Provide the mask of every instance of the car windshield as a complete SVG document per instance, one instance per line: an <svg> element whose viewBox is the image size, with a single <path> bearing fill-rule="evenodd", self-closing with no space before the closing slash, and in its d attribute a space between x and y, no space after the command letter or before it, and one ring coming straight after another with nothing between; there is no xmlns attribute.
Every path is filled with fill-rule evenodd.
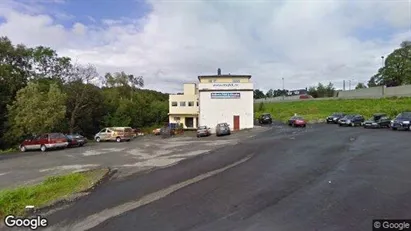
<svg viewBox="0 0 411 231"><path fill-rule="evenodd" d="M298 120L302 120L303 118L304 117L296 116L298 117L293 117L293 119Z"/></svg>
<svg viewBox="0 0 411 231"><path fill-rule="evenodd" d="M411 112L405 112L398 114L396 118L397 119L411 119Z"/></svg>
<svg viewBox="0 0 411 231"><path fill-rule="evenodd" d="M66 135L67 138L72 139L74 137L71 135Z"/></svg>
<svg viewBox="0 0 411 231"><path fill-rule="evenodd" d="M342 113L334 113L330 116L342 116Z"/></svg>
<svg viewBox="0 0 411 231"><path fill-rule="evenodd" d="M355 115L348 115L343 118L347 119L351 119L355 117Z"/></svg>
<svg viewBox="0 0 411 231"><path fill-rule="evenodd" d="M206 126L201 126L200 125L199 130L206 129Z"/></svg>

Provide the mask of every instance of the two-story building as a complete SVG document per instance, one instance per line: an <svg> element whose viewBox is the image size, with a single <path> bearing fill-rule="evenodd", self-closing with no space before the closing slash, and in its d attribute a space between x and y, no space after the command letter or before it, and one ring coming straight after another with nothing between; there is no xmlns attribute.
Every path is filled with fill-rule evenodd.
<svg viewBox="0 0 411 231"><path fill-rule="evenodd" d="M197 86L194 82L189 84L184 84L184 90L183 94L169 95L169 123L173 123L182 124L184 129L196 129L198 126L199 107L198 92Z"/></svg>
<svg viewBox="0 0 411 231"><path fill-rule="evenodd" d="M212 132L215 132L215 128L218 123L228 123L233 131L242 129L253 128L254 124L254 113L253 84L251 81L251 75L241 75L221 74L221 70L218 69L217 75L199 76L198 78L200 82L198 86L200 107L199 110L199 124L202 126L207 126L211 128Z"/></svg>

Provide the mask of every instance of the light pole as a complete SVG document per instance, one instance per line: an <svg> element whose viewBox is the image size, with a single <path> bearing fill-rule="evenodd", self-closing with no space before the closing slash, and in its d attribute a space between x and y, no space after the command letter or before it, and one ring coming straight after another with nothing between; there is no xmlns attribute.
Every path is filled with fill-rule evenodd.
<svg viewBox="0 0 411 231"><path fill-rule="evenodd" d="M351 90L351 80L349 80L349 90Z"/></svg>
<svg viewBox="0 0 411 231"><path fill-rule="evenodd" d="M384 58L386 57L382 56L381 55L382 64L381 62L381 67L384 67Z"/></svg>
<svg viewBox="0 0 411 231"><path fill-rule="evenodd" d="M283 92L282 96L283 94L283 101L285 98L285 91L284 87L285 89L284 84L284 77L282 77L282 83L283 87L282 85L283 90L282 94Z"/></svg>

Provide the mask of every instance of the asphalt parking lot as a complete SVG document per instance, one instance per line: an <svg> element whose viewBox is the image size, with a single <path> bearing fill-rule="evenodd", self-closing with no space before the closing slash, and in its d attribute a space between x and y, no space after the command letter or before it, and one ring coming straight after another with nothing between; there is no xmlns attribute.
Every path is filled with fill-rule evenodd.
<svg viewBox="0 0 411 231"><path fill-rule="evenodd" d="M56 175L72 172L85 170L96 167L108 167L119 170L115 177L122 177L154 168L159 168L175 164L185 159L207 153L217 148L236 144L241 140L247 139L254 136L260 132L269 129L266 127L255 127L254 129L246 131L241 131L228 136L219 137L213 136L198 138L194 134L177 136L172 138L163 139L157 136L151 136L139 137L132 141L119 143L113 142L91 143L83 147L71 148L60 150L51 150L45 153L37 152L30 152L14 154L10 157L6 156L0 159L0 188L11 187L19 185L36 183L44 179L45 176Z"/></svg>
<svg viewBox="0 0 411 231"><path fill-rule="evenodd" d="M237 145L233 145L222 148L200 158L194 158L149 174L131 176L123 180L110 181L98 188L91 194L66 208L47 215L51 225L48 230L165 230L169 231L186 230L200 231L211 230L260 230L317 230L360 231L372 229L372 219L390 218L399 219L411 217L410 181L411 169L408 165L411 161L411 131L392 131L388 129L365 129L361 127L340 127L336 125L317 124L309 125L305 128L293 128L282 125L275 125L251 138L240 141ZM210 173L243 160L243 162L216 174Z"/></svg>

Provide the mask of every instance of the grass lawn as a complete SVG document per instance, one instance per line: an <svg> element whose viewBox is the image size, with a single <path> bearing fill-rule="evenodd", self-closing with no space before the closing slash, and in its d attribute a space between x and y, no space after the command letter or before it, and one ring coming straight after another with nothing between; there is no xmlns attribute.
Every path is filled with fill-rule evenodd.
<svg viewBox="0 0 411 231"><path fill-rule="evenodd" d="M0 217L2 220L5 216L10 214L18 216L24 215L26 205L32 205L36 208L42 207L61 199L67 198L72 195L89 189L107 173L108 169L98 169L89 171L76 173L72 173L67 175L49 177L43 182L36 185L24 186L13 189L0 190Z"/></svg>
<svg viewBox="0 0 411 231"><path fill-rule="evenodd" d="M404 97L402 98L365 99L352 99L309 101L279 102L273 103L258 103L254 105L255 113L255 117L257 118L263 113L271 113L274 119L283 121L287 120L296 113L302 116L312 123L322 119L323 120L328 116L334 112L340 112L356 114L360 114L368 118L374 113L387 113L389 116L394 117L401 112L406 111L411 111L411 98Z"/></svg>

